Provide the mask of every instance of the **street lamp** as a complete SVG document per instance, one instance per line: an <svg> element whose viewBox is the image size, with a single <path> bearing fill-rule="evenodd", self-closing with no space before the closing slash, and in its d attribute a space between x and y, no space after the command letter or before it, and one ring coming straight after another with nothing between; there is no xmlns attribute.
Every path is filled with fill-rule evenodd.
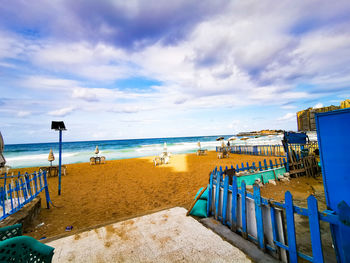
<svg viewBox="0 0 350 263"><path fill-rule="evenodd" d="M61 193L61 167L62 143L62 131L65 130L66 130L65 125L63 121L52 121L51 128L53 130L59 131L59 164L58 181L59 179L58 186L58 195L62 194Z"/></svg>

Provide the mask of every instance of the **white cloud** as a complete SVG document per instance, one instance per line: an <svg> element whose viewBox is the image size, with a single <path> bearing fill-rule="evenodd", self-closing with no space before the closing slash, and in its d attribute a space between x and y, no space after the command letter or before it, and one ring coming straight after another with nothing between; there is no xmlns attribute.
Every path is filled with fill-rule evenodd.
<svg viewBox="0 0 350 263"><path fill-rule="evenodd" d="M26 111L19 111L18 113L17 111L17 116L21 118L29 116L31 113L32 112Z"/></svg>
<svg viewBox="0 0 350 263"><path fill-rule="evenodd" d="M295 122L296 118L296 114L294 113L286 113L285 115L277 119L279 121L290 121L294 120Z"/></svg>
<svg viewBox="0 0 350 263"><path fill-rule="evenodd" d="M64 107L66 108L57 109L59 110L50 111L48 114L52 116L63 117L71 113L75 110L77 109L73 107Z"/></svg>
<svg viewBox="0 0 350 263"><path fill-rule="evenodd" d="M312 107L315 109L316 109L324 107L325 106L321 103L318 103Z"/></svg>

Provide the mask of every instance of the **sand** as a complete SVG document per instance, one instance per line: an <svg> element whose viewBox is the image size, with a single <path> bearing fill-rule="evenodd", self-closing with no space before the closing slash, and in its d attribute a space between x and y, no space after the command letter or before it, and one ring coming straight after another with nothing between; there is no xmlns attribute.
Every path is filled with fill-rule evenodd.
<svg viewBox="0 0 350 263"><path fill-rule="evenodd" d="M231 154L229 158L218 159L216 152L210 152L205 156L198 156L194 154L180 154L172 156L169 164L155 167L152 161L154 157L149 157L109 161L105 164L97 165L92 165L85 163L67 165L67 175L62 177L62 194L58 197L58 177L48 177L49 188L51 199L54 205L49 209L42 209L38 217L34 222L32 228L26 234L38 239L44 237L64 236L76 233L86 229L109 224L177 206L189 208L196 193L200 187L207 185L210 171L217 166L229 166L249 162L258 162L269 157ZM280 182L275 185L265 185L261 188L262 196L266 198L271 198L277 201L284 201L284 192L290 190L295 200L295 204L306 207L306 199L310 194L314 194L324 200L322 177L316 179L303 177L293 179L288 183ZM21 171L31 172L38 169L34 167L14 170L14 172ZM42 206L46 207L45 196L42 192ZM66 226L73 226L73 231L65 232ZM323 202L319 202L320 210L324 208ZM41 223L45 224L40 227L35 227Z"/></svg>
<svg viewBox="0 0 350 263"><path fill-rule="evenodd" d="M196 193L200 187L207 185L209 178L209 172L217 166L229 166L248 162L261 161L266 157L232 154L227 159L218 159L215 152L210 152L205 156L198 156L194 154L181 154L172 156L169 164L155 167L152 161L152 157L107 161L107 164L91 165L84 163L67 165L67 175L62 177L62 193L59 197L57 193L58 177L48 177L49 190L52 201L55 206L50 209L42 209L37 219L33 225L32 231L26 234L36 238L49 237L74 233L90 227L116 222L168 208L177 206L189 208ZM72 232L65 232L66 226L73 226ZM30 172L36 170L36 168L28 168L20 170ZM44 193L42 195L42 207L46 205ZM44 226L36 228L34 226L43 222Z"/></svg>

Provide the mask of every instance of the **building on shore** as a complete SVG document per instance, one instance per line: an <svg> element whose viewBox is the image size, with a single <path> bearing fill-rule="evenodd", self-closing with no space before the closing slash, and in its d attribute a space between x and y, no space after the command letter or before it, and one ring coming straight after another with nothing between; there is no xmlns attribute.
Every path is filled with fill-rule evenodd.
<svg viewBox="0 0 350 263"><path fill-rule="evenodd" d="M316 131L315 113L326 112L340 109L349 108L350 108L350 99L341 102L340 106L335 106L333 105L325 107L319 108L310 108L297 112L297 117L298 131Z"/></svg>

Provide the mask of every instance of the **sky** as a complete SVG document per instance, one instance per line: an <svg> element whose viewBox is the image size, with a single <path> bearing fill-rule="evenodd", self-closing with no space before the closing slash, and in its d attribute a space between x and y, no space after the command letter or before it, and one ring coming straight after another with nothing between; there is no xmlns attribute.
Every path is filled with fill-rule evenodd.
<svg viewBox="0 0 350 263"><path fill-rule="evenodd" d="M328 1L303 0L283 1L256 1L252 0L236 1L209 0L105 1L78 0L24 1L14 0L0 2L0 129L6 144L57 141L57 132L50 130L51 120L64 121L67 128L63 136L64 141L98 140L140 138L232 134L242 131L266 129L297 130L296 112L311 107L339 105L340 101L350 98L350 0Z"/></svg>

